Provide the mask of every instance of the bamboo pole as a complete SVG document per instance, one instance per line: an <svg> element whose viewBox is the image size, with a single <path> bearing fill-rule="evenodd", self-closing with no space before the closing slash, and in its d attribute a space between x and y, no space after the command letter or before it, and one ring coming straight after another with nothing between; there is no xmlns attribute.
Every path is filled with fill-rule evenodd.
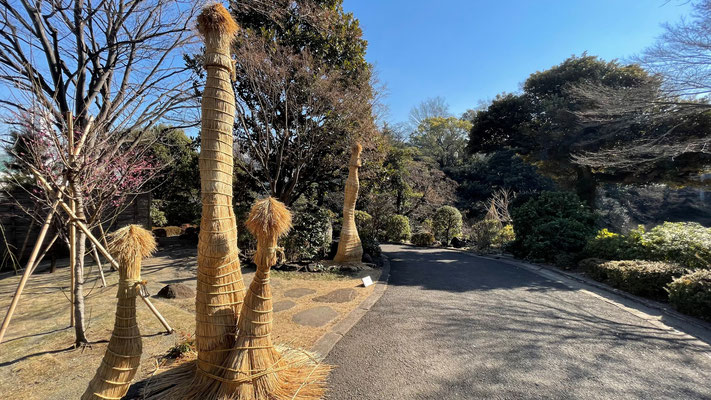
<svg viewBox="0 0 711 400"><path fill-rule="evenodd" d="M2 343L4 336L16 308L25 285L34 268L33 267L35 261L50 225L58 204L61 200L61 193L60 193L50 209L41 230L32 252L26 266L22 277L19 283L14 296L7 313L0 328L0 343Z"/></svg>
<svg viewBox="0 0 711 400"><path fill-rule="evenodd" d="M100 274L100 278L102 282L102 287L106 287L107 286L105 278L103 271L103 267L98 253L95 245L92 241L91 243L93 255L93 256L97 264L99 273Z"/></svg>

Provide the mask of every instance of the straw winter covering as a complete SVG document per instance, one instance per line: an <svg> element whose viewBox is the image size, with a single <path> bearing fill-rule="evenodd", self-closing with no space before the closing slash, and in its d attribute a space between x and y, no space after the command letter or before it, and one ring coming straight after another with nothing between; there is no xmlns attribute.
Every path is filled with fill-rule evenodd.
<svg viewBox="0 0 711 400"><path fill-rule="evenodd" d="M285 348L277 350L271 342L272 320L271 288L269 284L269 268L276 263L278 252L277 239L291 227L291 215L284 205L271 198L259 201L250 214L247 226L259 240L255 259L258 269L246 295L238 257L236 219L232 208L233 162L233 129L235 109L235 100L231 80L233 69L230 53L230 46L239 27L222 5L215 4L204 8L198 19L198 29L205 41L205 65L207 78L202 100L201 152L199 161L202 198L202 215L198 246L198 269L196 299L196 336L197 360L185 363L154 378L144 389L144 398L161 399L250 399L258 400L295 399L308 400L321 398L325 390L325 379L330 368L316 361L313 355L303 351Z"/></svg>
<svg viewBox="0 0 711 400"><path fill-rule="evenodd" d="M117 304L114 328L105 354L95 375L81 399L85 400L94 399L120 399L125 395L134 376L139 366L142 349L142 345L140 333L136 319L136 297L144 284L141 280L141 262L143 258L148 256L156 249L156 243L152 233L137 225L130 225L112 233L109 250L119 264L118 300Z"/></svg>
<svg viewBox="0 0 711 400"><path fill-rule="evenodd" d="M359 188L358 170L361 165L361 157L362 147L359 143L355 143L352 147L352 151L349 166L349 174L346 182L345 193L345 197L343 209L343 221L337 253L333 261L340 262L360 262L362 258L363 250L360 238L357 229L355 221L355 209Z"/></svg>

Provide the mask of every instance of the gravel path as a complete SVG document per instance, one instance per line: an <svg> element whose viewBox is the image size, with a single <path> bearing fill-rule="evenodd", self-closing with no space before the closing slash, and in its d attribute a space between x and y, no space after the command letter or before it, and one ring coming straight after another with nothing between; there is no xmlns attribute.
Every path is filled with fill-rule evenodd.
<svg viewBox="0 0 711 400"><path fill-rule="evenodd" d="M642 307L611 294L595 294L596 290L579 283L553 280L507 263L479 258L455 251L388 245L383 247L392 264L390 285L382 297L353 329L332 350L326 361L337 366L330 378L330 399L617 399L711 399L711 333L662 316L662 323L652 315L645 314Z"/></svg>

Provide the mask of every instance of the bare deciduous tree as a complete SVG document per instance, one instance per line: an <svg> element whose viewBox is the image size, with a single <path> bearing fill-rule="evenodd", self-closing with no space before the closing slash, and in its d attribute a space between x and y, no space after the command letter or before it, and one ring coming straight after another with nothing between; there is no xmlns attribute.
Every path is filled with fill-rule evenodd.
<svg viewBox="0 0 711 400"><path fill-rule="evenodd" d="M105 210L116 206L141 187L154 168L144 156L154 137L148 139L145 133L159 122L172 122L178 126L190 124L190 110L194 110L194 91L181 55L195 40L190 25L198 7L194 2L178 0L36 0L0 0L0 86L3 94L0 98L6 123L18 126L16 130L27 133L31 151L15 155L35 176L49 181L53 189L35 195L35 199L47 206L59 192L76 203L76 217L90 225L98 224ZM74 313L76 320L76 345L86 344L82 283L86 236L79 231L75 243L77 251Z"/></svg>

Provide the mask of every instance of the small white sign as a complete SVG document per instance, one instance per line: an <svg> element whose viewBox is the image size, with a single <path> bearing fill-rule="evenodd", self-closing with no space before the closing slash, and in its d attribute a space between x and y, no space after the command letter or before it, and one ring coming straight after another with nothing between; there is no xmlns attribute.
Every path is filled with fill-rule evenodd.
<svg viewBox="0 0 711 400"><path fill-rule="evenodd" d="M362 278L362 280L364 287L367 287L373 284L373 282L370 276L365 276L367 277Z"/></svg>

